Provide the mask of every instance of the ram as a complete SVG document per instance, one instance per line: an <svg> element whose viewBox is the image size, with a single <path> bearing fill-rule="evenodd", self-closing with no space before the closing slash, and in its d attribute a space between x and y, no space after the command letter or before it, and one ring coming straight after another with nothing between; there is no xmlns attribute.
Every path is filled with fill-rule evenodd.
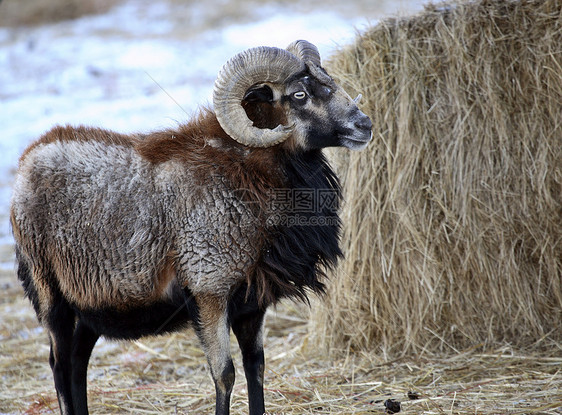
<svg viewBox="0 0 562 415"><path fill-rule="evenodd" d="M98 338L127 339L173 331L192 325L197 333L208 360L216 391L216 414L228 414L235 372L230 354L230 329L234 332L240 346L248 387L250 415L265 413L263 390L264 362L262 328L267 307L283 298L307 299L308 292L323 292L326 268L333 267L340 255L339 182L320 150L335 145L361 150L371 140L371 121L322 68L317 47L305 41L295 41L286 49L259 47L244 51L227 62L218 75L213 94L214 111L206 109L195 119L173 130L128 136L92 127L56 127L31 145L21 157L11 207L11 220L16 246L18 276L50 338L50 358L61 414L87 414L86 376L89 357Z"/></svg>

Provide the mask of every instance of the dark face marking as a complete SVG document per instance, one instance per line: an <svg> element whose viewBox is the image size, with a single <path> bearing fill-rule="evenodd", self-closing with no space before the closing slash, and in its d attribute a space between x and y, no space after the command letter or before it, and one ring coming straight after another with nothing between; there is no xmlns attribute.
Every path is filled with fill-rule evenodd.
<svg viewBox="0 0 562 415"><path fill-rule="evenodd" d="M355 103L348 94L333 81L322 68L313 68L310 73L306 73L290 82L287 86L281 99L281 103L287 110L289 121L295 124L300 146L307 150L313 150L329 147L342 146L354 149L361 149L370 141L372 124L369 118L359 110Z"/></svg>

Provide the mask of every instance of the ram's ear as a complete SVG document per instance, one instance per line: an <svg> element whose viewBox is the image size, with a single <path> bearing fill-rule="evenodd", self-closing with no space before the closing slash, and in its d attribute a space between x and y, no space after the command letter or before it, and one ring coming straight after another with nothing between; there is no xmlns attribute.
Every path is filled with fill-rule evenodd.
<svg viewBox="0 0 562 415"><path fill-rule="evenodd" d="M253 86L246 91L241 104L245 111L247 116L252 122L253 126L260 129L274 129L281 125L286 125L287 121L284 110L277 102L280 96L280 92L269 85L262 83Z"/></svg>
<svg viewBox="0 0 562 415"><path fill-rule="evenodd" d="M243 100L249 103L253 103L262 102L272 103L274 99L274 95L272 89L268 85L263 84L257 85L250 88L246 93L243 98Z"/></svg>

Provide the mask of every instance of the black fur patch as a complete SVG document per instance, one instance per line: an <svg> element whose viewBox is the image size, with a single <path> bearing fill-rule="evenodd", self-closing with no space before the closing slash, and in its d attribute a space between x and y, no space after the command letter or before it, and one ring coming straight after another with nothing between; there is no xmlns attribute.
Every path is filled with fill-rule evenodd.
<svg viewBox="0 0 562 415"><path fill-rule="evenodd" d="M307 292L323 293L325 288L323 281L326 269L333 268L342 254L339 244L341 221L338 215L339 206L341 201L341 190L339 181L321 151L315 150L294 154L283 154L283 172L286 178L287 187L283 189L274 189L272 197L271 215L272 223L268 229L270 238L256 267L254 280L259 286L259 304L263 307L285 297L294 297L307 302Z"/></svg>
<svg viewBox="0 0 562 415"><path fill-rule="evenodd" d="M105 337L115 339L137 339L143 336L163 334L179 330L188 326L191 321L197 327L199 318L198 308L194 298L188 289L184 289L177 292L171 300L158 302L153 304L130 309L125 311L110 308L90 310L75 310L79 319L96 333Z"/></svg>
<svg viewBox="0 0 562 415"><path fill-rule="evenodd" d="M39 299L37 291L33 283L33 279L30 268L27 263L17 244L16 245L15 250L17 267L17 271L18 279L20 280L26 296L31 302L36 313L38 316L40 314L39 305Z"/></svg>
<svg viewBox="0 0 562 415"><path fill-rule="evenodd" d="M301 117L309 121L311 127L307 134L307 145L310 150L341 146L339 138L340 134L346 132L337 129L341 127L338 123L334 123L329 120L328 121L319 117L314 111L303 110L301 113Z"/></svg>

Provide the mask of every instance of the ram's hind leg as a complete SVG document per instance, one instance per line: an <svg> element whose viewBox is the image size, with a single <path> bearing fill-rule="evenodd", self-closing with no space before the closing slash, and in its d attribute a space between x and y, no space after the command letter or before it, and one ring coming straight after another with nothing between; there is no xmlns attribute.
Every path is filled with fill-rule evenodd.
<svg viewBox="0 0 562 415"><path fill-rule="evenodd" d="M75 316L73 312L65 301L54 301L47 314L46 325L49 332L51 348L49 361L52 370L61 414L66 415L74 414L72 395L72 362L71 358L73 337L75 322Z"/></svg>
<svg viewBox="0 0 562 415"><path fill-rule="evenodd" d="M196 299L199 311L198 321L196 323L198 335L205 351L215 385L216 393L216 415L228 415L230 407L230 398L235 379L235 372L230 352L230 328L224 300L220 298L212 296L198 296Z"/></svg>
<svg viewBox="0 0 562 415"><path fill-rule="evenodd" d="M88 415L87 398L87 369L91 353L100 335L95 333L88 327L80 321L78 321L73 337L71 361L72 361L72 370L71 385L73 404L75 415Z"/></svg>

